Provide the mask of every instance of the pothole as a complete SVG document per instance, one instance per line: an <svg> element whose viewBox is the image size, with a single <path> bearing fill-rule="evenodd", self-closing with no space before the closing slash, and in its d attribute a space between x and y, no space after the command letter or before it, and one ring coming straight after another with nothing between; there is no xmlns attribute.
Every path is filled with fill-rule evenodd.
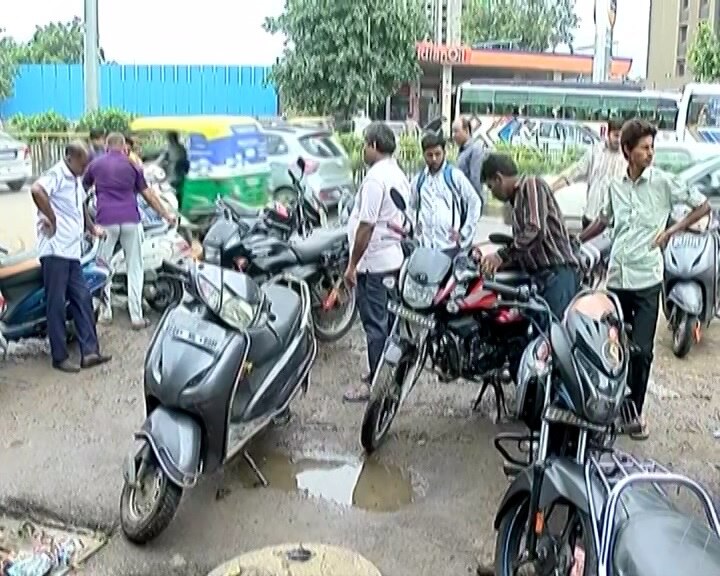
<svg viewBox="0 0 720 576"><path fill-rule="evenodd" d="M349 456L324 453L304 454L293 456L280 452L271 452L257 459L258 467L269 483L269 488L292 492L297 491L305 495L327 501L343 507L354 508L377 512L394 512L412 503L418 491L411 473L396 466L384 463L374 458L365 459ZM247 488L256 487L259 481L249 467L241 465L238 472L242 484Z"/></svg>
<svg viewBox="0 0 720 576"><path fill-rule="evenodd" d="M106 544L108 538L104 534L81 528L72 527L50 520L38 521L34 519L20 518L8 515L0 515L0 576L61 576L69 574L71 570L80 566Z"/></svg>

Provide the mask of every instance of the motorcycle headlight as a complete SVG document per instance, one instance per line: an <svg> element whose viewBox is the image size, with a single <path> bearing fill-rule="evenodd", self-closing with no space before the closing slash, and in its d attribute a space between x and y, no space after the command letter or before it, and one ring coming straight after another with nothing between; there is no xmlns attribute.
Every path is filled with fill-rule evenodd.
<svg viewBox="0 0 720 576"><path fill-rule="evenodd" d="M609 424L615 417L624 397L626 382L626 372L622 371L618 377L610 378L604 374L581 352L577 350L575 354L577 370L585 396L585 403L584 410L586 419L593 423L601 425Z"/></svg>
<svg viewBox="0 0 720 576"><path fill-rule="evenodd" d="M416 282L407 274L403 283L402 295L403 301L412 308L421 309L430 307L439 288L439 285L431 285L423 286Z"/></svg>

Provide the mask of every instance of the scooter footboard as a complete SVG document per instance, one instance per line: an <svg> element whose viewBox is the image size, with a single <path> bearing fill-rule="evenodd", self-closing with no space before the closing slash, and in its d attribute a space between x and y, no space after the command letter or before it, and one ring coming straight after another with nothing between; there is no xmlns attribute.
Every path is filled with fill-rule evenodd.
<svg viewBox="0 0 720 576"><path fill-rule="evenodd" d="M162 407L158 407L149 415L136 435L137 439L144 440L148 442L163 471L172 482L183 488L191 487L196 483L200 475L200 456L202 433L200 425L189 415Z"/></svg>

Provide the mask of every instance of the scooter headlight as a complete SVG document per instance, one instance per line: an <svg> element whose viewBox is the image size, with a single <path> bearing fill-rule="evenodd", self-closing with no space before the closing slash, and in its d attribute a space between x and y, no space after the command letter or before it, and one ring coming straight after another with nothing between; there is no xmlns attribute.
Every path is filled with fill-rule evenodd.
<svg viewBox="0 0 720 576"><path fill-rule="evenodd" d="M404 281L402 292L402 300L410 307L416 309L422 309L429 308L432 304L434 298L439 288L439 285L422 285L413 280L410 275L406 275Z"/></svg>
<svg viewBox="0 0 720 576"><path fill-rule="evenodd" d="M197 290L204 303L215 313L219 313L221 306L221 297L220 290L202 275L197 275Z"/></svg>
<svg viewBox="0 0 720 576"><path fill-rule="evenodd" d="M221 319L232 328L239 330L244 330L251 324L255 317L257 312L256 308L243 299L239 298L226 286L222 292L207 279L200 274L197 278L197 284L198 292L205 304Z"/></svg>
<svg viewBox="0 0 720 576"><path fill-rule="evenodd" d="M208 245L204 245L203 248L204 260L209 263L216 265L220 265L221 261L220 251L217 246Z"/></svg>

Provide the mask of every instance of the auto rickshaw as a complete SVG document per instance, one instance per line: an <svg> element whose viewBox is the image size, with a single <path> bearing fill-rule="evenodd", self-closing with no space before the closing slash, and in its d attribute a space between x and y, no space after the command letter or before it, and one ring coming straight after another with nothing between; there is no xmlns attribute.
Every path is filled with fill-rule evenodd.
<svg viewBox="0 0 720 576"><path fill-rule="evenodd" d="M191 222L202 226L215 213L215 203L218 197L229 197L250 209L261 208L270 201L270 165L267 159L266 138L259 123L254 118L239 116L178 116L174 117L144 117L134 120L130 127L131 131L138 134L154 132L166 135L177 133L187 153L187 173L177 187L177 193L180 213ZM162 157L156 161L162 164Z"/></svg>

